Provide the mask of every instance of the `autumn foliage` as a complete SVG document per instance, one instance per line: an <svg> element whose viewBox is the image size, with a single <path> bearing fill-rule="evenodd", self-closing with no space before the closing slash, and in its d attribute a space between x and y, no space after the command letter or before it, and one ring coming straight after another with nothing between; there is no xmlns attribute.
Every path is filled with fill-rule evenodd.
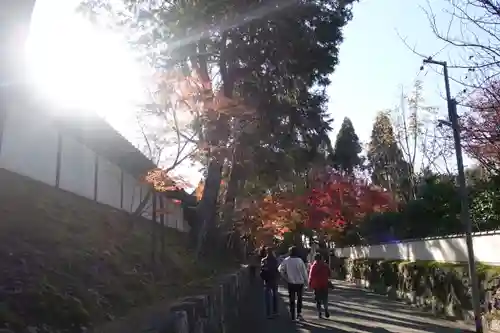
<svg viewBox="0 0 500 333"><path fill-rule="evenodd" d="M463 130L462 137L462 141L466 152L477 160L488 170L498 173L500 170L500 81L492 82L488 87L479 90L474 94L469 106L470 108L464 117L462 125Z"/></svg>
<svg viewBox="0 0 500 333"><path fill-rule="evenodd" d="M168 171L160 168L155 169L151 170L144 176L144 182L153 186L156 190L160 192L173 191L180 190L190 186L182 177L175 176L171 176Z"/></svg>
<svg viewBox="0 0 500 333"><path fill-rule="evenodd" d="M395 208L390 195L380 189L369 184L364 180L358 179L352 176L346 177L339 174L330 172L322 182L317 182L316 186L311 189L308 198L308 219L307 226L312 229L332 230L333 229L342 229L350 223L354 223L361 220L368 214L376 212L386 211Z"/></svg>
<svg viewBox="0 0 500 333"><path fill-rule="evenodd" d="M345 228L361 220L368 214L393 208L390 195L353 176L343 176L332 170L315 170L313 179L304 193L290 191L268 194L263 197L249 199L240 211L241 215L240 222L236 225L243 234L250 234L259 242L267 242L275 236L279 236L287 232L303 228L330 233L340 232ZM158 76L159 95L163 98L162 104L167 108L174 108L188 112L198 117L203 121L212 120L222 114L232 117L243 119L255 113L240 100L227 98L220 92L213 89L211 82L205 81L195 72L187 76L179 72L172 72ZM188 186L182 179L172 177L168 171L159 168L149 172L145 180L159 191L177 190ZM219 147L210 146L207 140L197 142L199 150L209 151L213 157L231 149L226 145ZM201 201L204 185L201 181L195 191L196 198Z"/></svg>
<svg viewBox="0 0 500 333"><path fill-rule="evenodd" d="M318 176L312 186L302 195L288 192L267 196L253 205L253 209L249 209L246 218L256 225L257 237L263 239L273 235L279 236L288 231L304 228L320 231L327 234L339 233L350 224L358 223L368 214L396 209L390 194L361 180L354 177L346 177L331 171Z"/></svg>
<svg viewBox="0 0 500 333"><path fill-rule="evenodd" d="M261 229L266 232L269 232L276 235L279 235L292 229L296 229L299 224L303 223L304 219L307 215L307 212L304 197L296 195L292 193L281 193L279 194L266 196L258 205L258 212L257 216L262 223Z"/></svg>
<svg viewBox="0 0 500 333"><path fill-rule="evenodd" d="M252 123L255 109L248 106L240 97L227 98L222 90L214 88L210 79L204 79L204 75L200 74L200 69L195 68L192 72L186 75L179 69L173 69L166 72L158 73L153 77L153 84L156 90L153 95L155 100L153 104L155 113L162 114L174 109L178 112L191 115L201 127L205 129L201 135L189 137L189 142L197 147L198 152L208 154L212 158L224 159L230 157L233 147L227 143L226 133L222 127L218 127L214 132L221 136L210 139L206 133L209 127L220 125L217 121L222 115L239 119L245 119L247 126ZM144 179L158 191L170 190L174 188L182 188L191 187L183 179L173 176L171 172L174 167L166 169L154 169ZM185 136L179 132L180 137Z"/></svg>

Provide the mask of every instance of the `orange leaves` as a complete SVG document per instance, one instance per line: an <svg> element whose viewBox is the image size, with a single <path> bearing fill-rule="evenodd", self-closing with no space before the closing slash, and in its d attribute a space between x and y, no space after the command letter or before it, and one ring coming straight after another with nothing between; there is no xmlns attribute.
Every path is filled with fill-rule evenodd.
<svg viewBox="0 0 500 333"><path fill-rule="evenodd" d="M158 73L155 76L156 82L160 88L168 88L182 98L188 98L196 96L200 94L207 93L212 93L212 85L210 81L204 81L198 76L196 72L192 72L191 75L184 75L180 69L175 69L166 72Z"/></svg>
<svg viewBox="0 0 500 333"><path fill-rule="evenodd" d="M308 226L313 229L344 228L347 223L355 223L367 215L375 212L386 211L394 208L394 202L389 194L367 184L366 181L352 177L343 177L332 172L329 172L321 176L321 183L317 183L316 187L312 189L308 198L309 210L309 217Z"/></svg>
<svg viewBox="0 0 500 333"><path fill-rule="evenodd" d="M247 105L245 105L244 101L238 98L229 98L225 97L223 91L218 91L211 100L206 101L205 108L209 110L214 110L220 113L235 117L241 117L245 115L250 115L256 113L255 109L251 108Z"/></svg>
<svg viewBox="0 0 500 333"><path fill-rule="evenodd" d="M200 201L202 199L204 188L204 184L205 184L203 180L200 180L199 184L198 182L198 185L195 190L195 195L198 201Z"/></svg>
<svg viewBox="0 0 500 333"><path fill-rule="evenodd" d="M182 178L178 176L170 176L167 171L159 168L147 172L149 173L144 177L144 181L149 184L152 185L155 190L160 192L180 190L181 189L191 187L191 185Z"/></svg>
<svg viewBox="0 0 500 333"><path fill-rule="evenodd" d="M222 90L214 91L211 82L204 80L194 71L189 75L185 75L179 70L173 70L171 71L157 74L155 78L161 94L169 100L174 107L187 106L189 112L203 112L210 118L217 117L218 114L225 114L234 117L238 117L255 113L255 109L248 107L243 100L236 98L227 98Z"/></svg>
<svg viewBox="0 0 500 333"><path fill-rule="evenodd" d="M313 182L313 187L307 190L305 196L290 192L264 196L260 201L245 205L245 219L254 224L255 233L281 235L285 232L302 227L323 231L332 234L340 232L349 224L355 223L365 216L374 212L390 210L394 208L393 202L389 194L369 185L365 181L354 178L347 178L330 171L317 176L317 182Z"/></svg>
<svg viewBox="0 0 500 333"><path fill-rule="evenodd" d="M178 139L188 137L187 142L194 146L195 153L190 154L190 159L202 154L214 159L223 160L231 157L233 150L232 146L241 131L254 130L257 126L254 121L256 113L255 109L247 105L244 100L237 97L233 98L227 98L222 90L215 88L207 74L206 68L201 68L200 64L192 63L192 71L188 74L184 73L182 69L178 68L156 74L153 79L157 89L154 99L158 98L161 102L151 104L154 108L155 115L162 113L173 114L175 126L171 126L177 131ZM160 191L164 191L190 186L181 179L174 179L158 168L148 173L145 180ZM178 126L179 112L186 112L191 114L186 117L195 133L191 136L179 135ZM201 194L197 194L198 200L202 199ZM165 132L170 132L172 128L167 128Z"/></svg>
<svg viewBox="0 0 500 333"><path fill-rule="evenodd" d="M301 197L297 196L292 193L283 193L278 195L268 195L258 202L254 202L246 205L246 218L254 223L258 232L275 235L282 235L283 233L297 228L297 226L303 223L306 217L306 213L304 209L304 201Z"/></svg>

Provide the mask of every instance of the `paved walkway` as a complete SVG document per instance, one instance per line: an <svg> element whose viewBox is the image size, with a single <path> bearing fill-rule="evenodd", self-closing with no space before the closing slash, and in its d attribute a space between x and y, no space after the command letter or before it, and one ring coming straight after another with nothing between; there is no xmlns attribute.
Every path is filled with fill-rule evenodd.
<svg viewBox="0 0 500 333"><path fill-rule="evenodd" d="M473 332L471 328L449 321L438 319L429 314L399 302L390 300L386 297L369 292L337 280L335 283L336 289L330 292L330 319L318 319L312 293L305 292L303 314L305 321L297 323L291 322L287 313L286 292L283 288L279 289L282 296L280 317L272 320L266 320L261 316L258 324L254 321L253 325L259 325L259 332L270 333L324 333L328 332L339 333L442 333Z"/></svg>

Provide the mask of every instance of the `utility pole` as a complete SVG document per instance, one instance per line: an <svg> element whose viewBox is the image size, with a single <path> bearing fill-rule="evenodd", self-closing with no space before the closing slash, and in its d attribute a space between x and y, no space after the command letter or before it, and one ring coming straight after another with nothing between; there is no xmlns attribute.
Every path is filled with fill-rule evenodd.
<svg viewBox="0 0 500 333"><path fill-rule="evenodd" d="M472 231L472 224L470 218L468 204L468 195L466 185L460 134L460 126L458 121L457 106L456 100L451 98L449 81L447 63L443 61L436 61L429 58L422 61L423 63L436 64L442 66L444 75L448 112L450 123L453 133L458 173L459 191L461 202L461 208L460 217L465 229L466 241L468 257L468 265L471 287L472 303L475 320L476 333L483 333L482 317L479 293L479 283L477 273L473 246Z"/></svg>

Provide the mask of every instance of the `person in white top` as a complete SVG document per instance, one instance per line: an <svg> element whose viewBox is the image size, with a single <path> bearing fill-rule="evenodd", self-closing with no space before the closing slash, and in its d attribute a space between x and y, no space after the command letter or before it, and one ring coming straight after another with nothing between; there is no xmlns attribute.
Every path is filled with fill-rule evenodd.
<svg viewBox="0 0 500 333"><path fill-rule="evenodd" d="M304 286L308 280L307 268L304 262L301 258L297 247L293 246L289 250L289 256L283 260L278 269L283 278L287 282L288 288L290 309L290 313L292 320L298 319L301 320L303 319L301 314L302 308ZM297 318L294 314L297 313ZM297 303L295 302L297 298Z"/></svg>

